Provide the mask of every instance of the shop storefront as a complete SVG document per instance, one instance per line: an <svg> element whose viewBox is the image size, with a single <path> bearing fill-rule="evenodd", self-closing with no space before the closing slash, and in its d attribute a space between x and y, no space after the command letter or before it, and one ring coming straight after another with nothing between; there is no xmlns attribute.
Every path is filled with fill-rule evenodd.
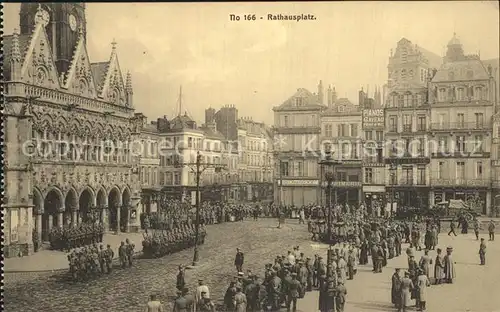
<svg viewBox="0 0 500 312"><path fill-rule="evenodd" d="M380 209L381 210L385 207L386 199L386 191L384 185L363 185L364 204L368 214L372 215L376 211Z"/></svg>
<svg viewBox="0 0 500 312"><path fill-rule="evenodd" d="M386 188L387 190L387 200L390 202L394 196L394 201L396 202L398 207L404 207L429 208L429 188L427 187L416 188L416 187L397 186L393 187L391 186Z"/></svg>
<svg viewBox="0 0 500 312"><path fill-rule="evenodd" d="M432 193L433 198L435 204L448 201L451 199L457 200L461 200L467 205L477 212L481 214L488 214L487 208L490 200L491 192L487 190L469 189L435 189Z"/></svg>
<svg viewBox="0 0 500 312"><path fill-rule="evenodd" d="M491 196L491 192L486 189L481 190L475 189L434 189L431 193L434 204L437 204L441 202L446 202L451 199L456 200L461 200L477 212L481 214L488 214L487 208L490 203Z"/></svg>
<svg viewBox="0 0 500 312"><path fill-rule="evenodd" d="M278 190L274 194L277 203L281 203L281 205L289 206L293 205L299 207L303 205L316 204L318 197L318 180L283 180L281 188L278 183Z"/></svg>

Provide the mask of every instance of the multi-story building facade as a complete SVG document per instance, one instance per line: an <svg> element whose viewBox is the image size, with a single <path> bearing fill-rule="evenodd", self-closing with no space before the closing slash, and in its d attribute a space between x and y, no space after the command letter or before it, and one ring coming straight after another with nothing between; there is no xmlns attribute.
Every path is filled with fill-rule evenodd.
<svg viewBox="0 0 500 312"><path fill-rule="evenodd" d="M489 213L491 206L491 165L492 117L494 113L495 93L495 82L493 76L492 67L486 68L477 55L465 55L460 41L454 36L448 44L444 63L438 71L434 74L429 87L429 101L431 108L431 121L430 134L437 147L433 151L431 166L432 178L431 204L442 200L457 199L478 202L477 198L481 204L473 207L480 213Z"/></svg>
<svg viewBox="0 0 500 312"><path fill-rule="evenodd" d="M299 88L296 93L279 106L273 108L274 118L275 161L276 165L275 177L276 185L274 197L276 204L300 206L306 204L318 203L320 201L318 164L319 158L319 137L321 133L320 117L321 113L326 107L323 103L323 88L320 82L318 94L314 94L303 88Z"/></svg>
<svg viewBox="0 0 500 312"><path fill-rule="evenodd" d="M216 170L216 168L227 168L224 162L229 158L225 156L226 151L223 135L216 131L214 122L198 127L196 122L186 114L177 116L169 121L166 117L158 119L156 124L161 136L160 153L160 172L159 183L163 193L170 194L173 199L184 200L196 196L196 165L197 155L201 154L200 165L200 173L201 199L214 200L215 186L220 196L224 197L227 191L222 191L223 185L230 185L228 170Z"/></svg>
<svg viewBox="0 0 500 312"><path fill-rule="evenodd" d="M141 199L142 212L146 212L147 213L157 211L159 207L157 202L150 199L152 192L161 190L160 178L161 174L160 159L160 145L162 142L162 138L158 130L156 122L147 123L147 117L140 113L136 113L137 118L141 120L141 126L139 139L142 149L137 152L140 152L139 171L139 181L142 190Z"/></svg>
<svg viewBox="0 0 500 312"><path fill-rule="evenodd" d="M238 175L233 183L229 199L237 201L259 201L259 202L272 200L274 191L272 178L274 170L273 149L273 141L271 129L263 123L255 121L250 118L239 118L237 108L233 105L226 105L218 110L211 108L205 109L205 124L214 123L216 129L223 137L227 146L233 146L231 155L238 153L237 169Z"/></svg>
<svg viewBox="0 0 500 312"><path fill-rule="evenodd" d="M378 209L382 209L386 201L386 183L385 179L386 175L384 157L384 149L385 115L382 107L380 90L377 89L373 99L366 97L362 89L360 92L360 105L362 108L362 136L363 148L362 153L363 181L363 188L364 200L368 214L374 213Z"/></svg>
<svg viewBox="0 0 500 312"><path fill-rule="evenodd" d="M492 118L493 123L492 146L492 166L491 170L492 178L492 209L491 214L495 216L500 216L500 113L496 113Z"/></svg>
<svg viewBox="0 0 500 312"><path fill-rule="evenodd" d="M49 233L53 227L61 227L99 218L106 228L121 231L136 230L139 226L140 186L138 180L138 160L128 143L136 139L141 121L134 115L132 82L129 74L124 78L119 65L116 43L112 48L109 60L104 62L91 63L86 49L86 23L84 3L22 3L20 18L21 32L4 37L4 62L5 130L4 164L5 180L4 216L5 253L7 257L31 253L33 249L33 237L47 242Z"/></svg>
<svg viewBox="0 0 500 312"><path fill-rule="evenodd" d="M273 143L271 131L264 123L253 121L252 118L240 118L238 121L238 141L241 146L241 156L239 161L240 181L244 182L247 186L246 188L247 194L241 194L249 200L273 200L273 178L272 174L274 170L274 163L272 151Z"/></svg>
<svg viewBox="0 0 500 312"><path fill-rule="evenodd" d="M430 155L426 147L428 140L427 136L430 119L430 108L427 98L428 74L433 65L430 60L436 61L437 57L413 44L408 40L404 38L398 42L395 54L391 52L388 68L388 82L386 86L385 113L386 130L385 137L385 153L387 196L390 202L397 202L403 206L413 206L426 207L429 203L428 196L430 187L429 172Z"/></svg>
<svg viewBox="0 0 500 312"><path fill-rule="evenodd" d="M323 110L320 117L321 132L320 141L324 149L331 149L332 157L340 162L334 169L335 175L333 184L334 190L334 197L337 203L359 204L363 200L362 191L362 146L361 142L362 130L362 111L359 106L353 105L347 98L340 98L336 102L329 105L327 109ZM323 195L321 200L325 203L326 197ZM319 179L323 181L324 176Z"/></svg>

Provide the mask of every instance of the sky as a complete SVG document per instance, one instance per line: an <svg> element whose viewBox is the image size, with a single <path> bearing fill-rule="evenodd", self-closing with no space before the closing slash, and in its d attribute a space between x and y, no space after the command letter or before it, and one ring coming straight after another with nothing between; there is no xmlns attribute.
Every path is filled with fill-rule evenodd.
<svg viewBox="0 0 500 312"><path fill-rule="evenodd" d="M404 37L416 44L439 55L443 55L447 43L455 32L462 43L466 53L480 53L482 59L499 58L499 9L496 1L456 2L350 2L227 3L88 3L86 11L88 51L92 62L107 61L111 52L111 41L116 40L120 65L124 75L127 71L131 71L134 89L134 105L137 112L143 112L151 121L164 114L171 118L179 113L178 97L181 84L183 90L182 109L199 122L203 121L205 107L219 108L225 105L236 105L240 117L247 116L270 124L274 121L272 108L281 104L299 88L305 88L315 93L320 79L326 87L330 84L335 86L339 97L347 97L356 104L360 87L368 88L371 96L376 85L382 86L387 80L387 67L390 50L395 49L398 41ZM19 24L19 4L7 3L3 7L4 32L9 35ZM267 14L314 14L317 20L305 21L268 21ZM256 14L257 20L244 21L244 14ZM229 14L241 15L241 21L230 21Z"/></svg>

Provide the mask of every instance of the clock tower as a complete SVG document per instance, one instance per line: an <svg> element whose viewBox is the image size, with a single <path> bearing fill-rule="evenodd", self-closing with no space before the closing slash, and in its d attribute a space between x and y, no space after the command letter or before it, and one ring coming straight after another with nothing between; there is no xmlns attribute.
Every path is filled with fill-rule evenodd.
<svg viewBox="0 0 500 312"><path fill-rule="evenodd" d="M85 3L76 3L22 3L20 11L20 26L21 34L31 34L34 29L36 20L41 18L46 27L45 29L49 39L54 59L59 73L66 73L69 68L78 40L80 31L82 31L85 39L86 37Z"/></svg>

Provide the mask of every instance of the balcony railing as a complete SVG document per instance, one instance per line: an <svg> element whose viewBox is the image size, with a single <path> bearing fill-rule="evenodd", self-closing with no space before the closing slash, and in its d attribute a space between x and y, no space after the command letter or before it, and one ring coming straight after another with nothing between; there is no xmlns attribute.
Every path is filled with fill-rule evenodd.
<svg viewBox="0 0 500 312"><path fill-rule="evenodd" d="M432 152L431 154L433 158L490 158L492 153L480 151L469 152L467 151L443 151L441 152Z"/></svg>
<svg viewBox="0 0 500 312"><path fill-rule="evenodd" d="M410 124L405 124L407 125L403 125L402 130L402 132L412 132L412 125Z"/></svg>
<svg viewBox="0 0 500 312"><path fill-rule="evenodd" d="M482 130L491 129L492 126L490 122L452 122L448 123L432 123L431 126L431 130L439 131L462 130Z"/></svg>
<svg viewBox="0 0 500 312"><path fill-rule="evenodd" d="M491 180L487 179L472 179L460 178L457 178L453 179L432 179L430 183L434 186L452 186L473 187L487 187L491 185Z"/></svg>

